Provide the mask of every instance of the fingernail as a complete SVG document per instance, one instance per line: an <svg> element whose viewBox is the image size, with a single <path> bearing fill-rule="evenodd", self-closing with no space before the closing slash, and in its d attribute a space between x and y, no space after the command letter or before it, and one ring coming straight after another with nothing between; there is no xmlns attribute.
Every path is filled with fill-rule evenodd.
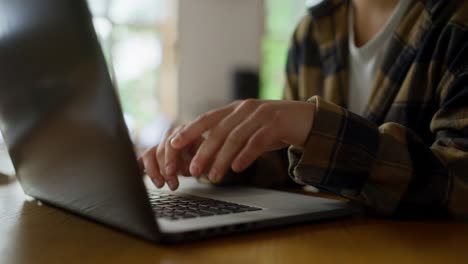
<svg viewBox="0 0 468 264"><path fill-rule="evenodd" d="M232 166L232 170L239 173L240 172L244 170L243 165L240 163L234 163Z"/></svg>
<svg viewBox="0 0 468 264"><path fill-rule="evenodd" d="M168 184L171 190L173 190L177 189L178 185L178 183L176 179L169 179L168 182Z"/></svg>
<svg viewBox="0 0 468 264"><path fill-rule="evenodd" d="M200 168L198 164L193 162L192 163L190 166L190 173L195 176L199 175L200 173Z"/></svg>
<svg viewBox="0 0 468 264"><path fill-rule="evenodd" d="M152 181L155 186L159 188L163 187L164 183L165 182L163 182L158 178L151 178Z"/></svg>
<svg viewBox="0 0 468 264"><path fill-rule="evenodd" d="M232 169L236 172L240 172L244 170L245 168L244 169L245 164L244 160L242 158L238 158L233 162L232 167Z"/></svg>
<svg viewBox="0 0 468 264"><path fill-rule="evenodd" d="M175 147L176 145L177 147L178 142L179 144L181 139L179 135L178 135L176 136L175 137L171 139L171 145Z"/></svg>
<svg viewBox="0 0 468 264"><path fill-rule="evenodd" d="M209 176L208 176L211 181L217 181L219 177L219 175L218 171L214 168L213 167L210 171Z"/></svg>

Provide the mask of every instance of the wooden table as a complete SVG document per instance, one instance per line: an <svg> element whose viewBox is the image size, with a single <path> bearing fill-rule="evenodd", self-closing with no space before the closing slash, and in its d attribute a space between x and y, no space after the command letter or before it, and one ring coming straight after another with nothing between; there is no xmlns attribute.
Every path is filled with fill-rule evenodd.
<svg viewBox="0 0 468 264"><path fill-rule="evenodd" d="M463 223L449 222L427 222L409 221L405 222L363 218L351 218L319 223L314 223L271 230L253 232L176 245L158 245L139 240L122 233L44 205L25 196L15 179L0 175L0 263L14 264L19 263L35 264L46 263L225 263L391 263L468 263L468 225Z"/></svg>

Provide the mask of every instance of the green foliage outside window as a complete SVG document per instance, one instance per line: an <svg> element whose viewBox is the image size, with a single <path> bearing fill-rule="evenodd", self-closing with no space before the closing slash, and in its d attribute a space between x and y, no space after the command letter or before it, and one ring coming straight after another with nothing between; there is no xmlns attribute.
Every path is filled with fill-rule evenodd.
<svg viewBox="0 0 468 264"><path fill-rule="evenodd" d="M289 1L277 0L266 0L266 19L265 23L266 33L262 42L262 50L261 85L260 97L264 99L281 99L283 94L284 82L284 76L285 66L290 39L294 29L299 20L306 10L306 6L312 5L317 3L321 0L293 0Z"/></svg>

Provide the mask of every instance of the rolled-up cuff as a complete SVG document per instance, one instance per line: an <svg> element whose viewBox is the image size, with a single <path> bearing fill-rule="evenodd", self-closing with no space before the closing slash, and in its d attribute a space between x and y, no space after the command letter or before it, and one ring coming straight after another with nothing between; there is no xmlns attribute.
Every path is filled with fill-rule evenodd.
<svg viewBox="0 0 468 264"><path fill-rule="evenodd" d="M297 182L311 185L345 196L357 196L368 175L371 164L375 159L378 143L378 131L376 126L367 120L339 106L324 100L318 96L314 96L307 101L315 104L315 111L313 124L303 147L291 146L288 153L290 163L289 168L289 175Z"/></svg>

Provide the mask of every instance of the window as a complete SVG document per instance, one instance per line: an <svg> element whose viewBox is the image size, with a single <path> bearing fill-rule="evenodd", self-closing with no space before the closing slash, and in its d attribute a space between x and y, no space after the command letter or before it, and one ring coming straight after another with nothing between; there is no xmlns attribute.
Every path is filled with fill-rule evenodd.
<svg viewBox="0 0 468 264"><path fill-rule="evenodd" d="M281 99L283 92L285 80L284 75L287 52L289 44L293 31L299 20L306 13L306 6L313 6L322 0L295 0L291 1L273 0L265 0L266 10L265 23L266 31L262 45L262 55L263 57L261 75L262 84L260 97L266 99Z"/></svg>
<svg viewBox="0 0 468 264"><path fill-rule="evenodd" d="M175 68L176 12L176 1L172 0L87 0L94 17L93 21L114 81L118 90L123 108L125 120L133 140L139 146L143 148L158 143L165 130L169 127L170 121L176 114L175 88L176 72Z"/></svg>

